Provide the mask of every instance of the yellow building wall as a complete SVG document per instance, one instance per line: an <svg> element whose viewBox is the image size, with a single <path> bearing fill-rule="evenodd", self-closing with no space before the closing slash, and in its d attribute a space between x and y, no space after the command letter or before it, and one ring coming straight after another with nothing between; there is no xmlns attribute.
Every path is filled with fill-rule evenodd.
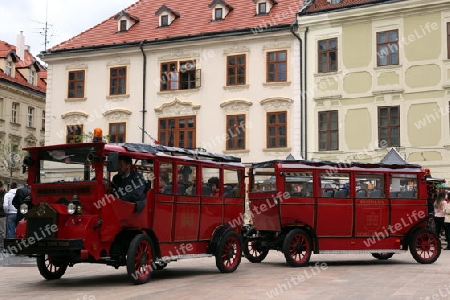
<svg viewBox="0 0 450 300"><path fill-rule="evenodd" d="M366 148L371 143L372 139L372 119L369 112L365 107L361 109L349 109L346 114L344 118L344 128L345 132L344 136L345 138L345 142L349 150L362 149Z"/></svg>
<svg viewBox="0 0 450 300"><path fill-rule="evenodd" d="M438 104L434 102L435 103L420 103L411 105L407 113L407 122L402 122L401 125L406 124L407 126L408 139L411 145L419 147L422 146L435 146L440 142L441 136L442 118L448 118L448 114L442 114Z"/></svg>
<svg viewBox="0 0 450 300"><path fill-rule="evenodd" d="M342 46L342 56L344 70L345 69L366 67L370 65L372 54L373 49L371 40L372 34L371 23L367 22L368 23L361 23L343 26L342 29L342 39L343 41Z"/></svg>
<svg viewBox="0 0 450 300"><path fill-rule="evenodd" d="M441 48L441 29L440 13L434 13L432 14L426 14L418 16L412 16L404 18L404 37L399 41L400 47L404 46L404 53L406 58L409 62L413 62L425 60L435 59L440 56Z"/></svg>

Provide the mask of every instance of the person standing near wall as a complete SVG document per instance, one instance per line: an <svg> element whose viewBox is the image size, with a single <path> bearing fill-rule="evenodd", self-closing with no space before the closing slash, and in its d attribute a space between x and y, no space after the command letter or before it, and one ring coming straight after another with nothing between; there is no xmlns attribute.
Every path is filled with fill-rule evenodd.
<svg viewBox="0 0 450 300"><path fill-rule="evenodd" d="M6 238L15 238L16 220L17 213L17 209L13 206L12 202L17 190L17 184L16 182L12 182L10 187L11 189L5 194L4 199L3 207L4 211L6 214Z"/></svg>

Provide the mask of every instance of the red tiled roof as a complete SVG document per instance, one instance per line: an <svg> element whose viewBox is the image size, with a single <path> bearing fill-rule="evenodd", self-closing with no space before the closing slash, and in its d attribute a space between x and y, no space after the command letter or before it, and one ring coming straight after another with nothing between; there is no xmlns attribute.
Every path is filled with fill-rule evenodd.
<svg viewBox="0 0 450 300"><path fill-rule="evenodd" d="M83 48L87 47L116 45L146 41L154 41L167 39L188 37L241 30L248 30L259 27L265 30L265 26L290 25L295 19L303 0L278 0L268 15L256 15L256 4L251 0L229 0L225 2L234 8L224 20L211 22L212 10L208 6L213 0L173 0L169 1L157 0L140 0L124 10L129 14L140 20L126 32L117 33L118 24L114 16L68 40L51 48L50 51ZM158 28L160 18L154 13L164 4L181 15L169 26L162 28Z"/></svg>
<svg viewBox="0 0 450 300"><path fill-rule="evenodd" d="M47 72L45 68L38 62L36 60L28 50L25 50L24 53L25 58L23 59L17 56L16 49L16 46L11 45L5 42L0 40L0 58L6 58L8 54L13 53L16 55L18 60L15 64L15 68L26 68L33 64L37 64L39 77L36 87L28 82L27 79L23 77L21 73L18 71L15 72L15 77L10 77L5 74L3 69L0 68L0 79L15 83L39 92L46 93L46 84L43 79L47 78Z"/></svg>
<svg viewBox="0 0 450 300"><path fill-rule="evenodd" d="M314 0L312 4L306 9L305 9L303 13L305 14L318 12L322 11L326 11L330 10L343 8L351 6L355 6L359 5L379 3L382 2L391 1L393 0L341 0L343 1L337 4L331 4L326 0Z"/></svg>

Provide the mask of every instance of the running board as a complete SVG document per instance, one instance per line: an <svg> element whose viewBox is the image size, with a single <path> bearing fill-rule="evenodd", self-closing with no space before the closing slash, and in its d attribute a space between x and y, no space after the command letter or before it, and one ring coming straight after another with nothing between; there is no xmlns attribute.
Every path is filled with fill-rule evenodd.
<svg viewBox="0 0 450 300"><path fill-rule="evenodd" d="M382 253L393 253L397 254L401 253L405 253L409 252L407 250L391 249L373 249L369 250L322 250L317 254L363 254Z"/></svg>
<svg viewBox="0 0 450 300"><path fill-rule="evenodd" d="M183 255L165 256L160 258L156 260L156 263L167 263L172 261L176 261L181 259L200 258L209 257L214 256L211 254L185 254L187 255Z"/></svg>

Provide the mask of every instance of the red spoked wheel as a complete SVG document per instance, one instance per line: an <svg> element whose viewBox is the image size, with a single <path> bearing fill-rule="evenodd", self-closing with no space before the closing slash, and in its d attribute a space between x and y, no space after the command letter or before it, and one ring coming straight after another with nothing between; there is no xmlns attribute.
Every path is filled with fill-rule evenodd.
<svg viewBox="0 0 450 300"><path fill-rule="evenodd" d="M440 255L441 251L441 243L435 232L427 228L423 228L418 230L413 234L409 244L410 251L413 257L418 263L425 264L429 264L433 263L437 260Z"/></svg>
<svg viewBox="0 0 450 300"><path fill-rule="evenodd" d="M67 263L60 263L57 265L53 263L50 256L46 254L47 255L41 255L36 258L37 266L41 275L46 279L48 280L52 280L59 279L64 275L68 265Z"/></svg>
<svg viewBox="0 0 450 300"><path fill-rule="evenodd" d="M297 267L306 265L309 261L312 253L312 245L311 240L308 234L304 230L300 229L293 229L287 234L283 243L283 252L287 263L293 267Z"/></svg>
<svg viewBox="0 0 450 300"><path fill-rule="evenodd" d="M154 250L153 243L149 236L143 234L139 234L133 238L130 244L127 255L127 272L130 277L131 281L135 284L142 284L148 282L151 277L153 262L153 256Z"/></svg>
<svg viewBox="0 0 450 300"><path fill-rule="evenodd" d="M217 268L223 273L230 273L236 270L239 265L241 261L242 253L242 244L240 236L236 232L232 231L226 232L218 244L216 255L215 254Z"/></svg>
<svg viewBox="0 0 450 300"><path fill-rule="evenodd" d="M261 241L257 240L246 240L244 243L243 251L244 255L250 262L255 263L259 263L265 259L269 251L268 247L263 245Z"/></svg>

